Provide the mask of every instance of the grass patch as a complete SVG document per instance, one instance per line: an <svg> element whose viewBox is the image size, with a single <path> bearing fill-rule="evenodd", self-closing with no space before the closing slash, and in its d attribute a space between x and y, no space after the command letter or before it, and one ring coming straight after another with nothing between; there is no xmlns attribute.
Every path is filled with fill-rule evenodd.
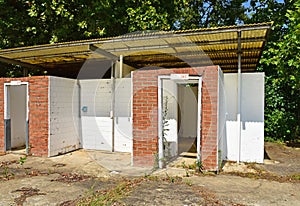
<svg viewBox="0 0 300 206"><path fill-rule="evenodd" d="M299 174L295 174L291 176L291 179L300 181L300 172Z"/></svg>
<svg viewBox="0 0 300 206"><path fill-rule="evenodd" d="M265 172L261 173L261 172L254 173L250 173L234 172L229 172L224 174L227 174L232 175L249 178L256 179L263 179L271 181L275 181L283 183L284 182L291 182L300 183L300 174L298 174L290 176L280 176L270 173Z"/></svg>
<svg viewBox="0 0 300 206"><path fill-rule="evenodd" d="M116 186L111 189L107 190L100 190L92 193L81 199L77 202L77 205L82 206L87 206L85 205L94 206L98 206L111 205L116 202L125 197L131 192L133 188L140 184L143 180L143 178L139 178L135 179L131 179L133 180L126 179L122 179Z"/></svg>
<svg viewBox="0 0 300 206"><path fill-rule="evenodd" d="M177 177L170 176L166 173L166 177L160 177L148 175L147 176L133 179L128 179L124 178L120 180L115 180L120 182L117 185L110 189L106 190L102 190L94 191L93 188L82 198L78 200L76 205L81 206L102 206L118 204L116 205L122 205L122 203L121 199L122 199L126 197L138 186L143 183L152 182L160 182L162 181L167 182L172 184L173 183L177 184L178 183L182 183L182 178L175 176Z"/></svg>

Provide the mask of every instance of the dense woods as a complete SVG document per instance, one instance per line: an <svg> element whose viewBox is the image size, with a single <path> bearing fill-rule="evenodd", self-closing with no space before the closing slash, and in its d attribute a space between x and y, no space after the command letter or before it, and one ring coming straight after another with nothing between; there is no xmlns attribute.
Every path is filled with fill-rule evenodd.
<svg viewBox="0 0 300 206"><path fill-rule="evenodd" d="M300 46L300 0L172 0L100 0L0 0L0 49L41 44L103 37L120 35L130 32L145 30L172 30L198 28L275 21L258 69L266 73L265 98L265 139L271 141L275 140L284 141L299 141L300 131L300 58L299 52ZM20 68L12 65L1 64L0 76L16 76L21 75Z"/></svg>

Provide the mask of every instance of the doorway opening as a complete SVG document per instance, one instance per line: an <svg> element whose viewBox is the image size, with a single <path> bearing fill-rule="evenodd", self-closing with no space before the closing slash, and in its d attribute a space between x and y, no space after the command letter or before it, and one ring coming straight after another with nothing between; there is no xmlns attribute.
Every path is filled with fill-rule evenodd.
<svg viewBox="0 0 300 206"><path fill-rule="evenodd" d="M202 78L198 76L190 76L187 74L182 74L174 76L172 74L168 76L158 76L158 116L159 150L159 166L160 168L164 167L166 163L174 160L180 157L189 157L195 162L200 160L200 151L201 105L201 92Z"/></svg>
<svg viewBox="0 0 300 206"><path fill-rule="evenodd" d="M5 109L4 113L5 139L5 151L10 151L24 154L28 154L28 82L13 81L10 83L4 83L4 99Z"/></svg>
<svg viewBox="0 0 300 206"><path fill-rule="evenodd" d="M178 92L178 156L188 156L196 157L197 151L197 115L198 107L197 109L198 103L198 83L188 83L184 84L177 84Z"/></svg>

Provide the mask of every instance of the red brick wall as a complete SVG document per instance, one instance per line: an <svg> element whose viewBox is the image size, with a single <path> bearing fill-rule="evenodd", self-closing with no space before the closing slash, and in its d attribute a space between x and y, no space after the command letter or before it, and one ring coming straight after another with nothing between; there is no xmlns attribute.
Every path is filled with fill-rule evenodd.
<svg viewBox="0 0 300 206"><path fill-rule="evenodd" d="M49 80L47 76L34 76L36 77L13 78L0 78L0 119L1 117L0 126L0 152L5 151L4 144L4 83L8 82L13 81L19 80L23 82L29 82L29 147L31 155L42 156L47 156L48 154L48 100L48 86Z"/></svg>
<svg viewBox="0 0 300 206"><path fill-rule="evenodd" d="M201 75L203 83L202 86L202 115L201 142L201 154L202 162L206 170L216 170L217 168L217 122L218 96L218 66L210 66L210 67L176 69L144 70L140 70L133 72L133 154L133 161L134 165L152 167L155 163L158 150L158 87L157 89L159 75L168 75L172 73L187 73L190 75Z"/></svg>

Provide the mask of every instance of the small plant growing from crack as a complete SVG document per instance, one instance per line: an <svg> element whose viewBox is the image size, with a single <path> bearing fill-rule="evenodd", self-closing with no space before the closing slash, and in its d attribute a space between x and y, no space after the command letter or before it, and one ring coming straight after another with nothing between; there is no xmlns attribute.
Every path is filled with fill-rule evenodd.
<svg viewBox="0 0 300 206"><path fill-rule="evenodd" d="M171 155L171 149L166 137L169 130L167 127L169 126L169 123L167 119L168 113L168 96L166 96L164 97L163 106L162 123L163 132L162 136L163 140L164 154L164 160L165 164L169 159L170 161Z"/></svg>
<svg viewBox="0 0 300 206"><path fill-rule="evenodd" d="M171 176L167 173L166 172L167 179L172 183L176 182L175 181L175 178Z"/></svg>
<svg viewBox="0 0 300 206"><path fill-rule="evenodd" d="M197 168L198 172L199 172L203 173L204 169L204 168L203 164L201 160L197 160L196 163Z"/></svg>
<svg viewBox="0 0 300 206"><path fill-rule="evenodd" d="M24 157L20 157L19 162L19 164L23 166L24 163L26 162L27 158L25 155Z"/></svg>
<svg viewBox="0 0 300 206"><path fill-rule="evenodd" d="M13 174L15 173L10 172L8 166L5 166L2 173L3 174L3 178L7 180L8 180L15 175Z"/></svg>

